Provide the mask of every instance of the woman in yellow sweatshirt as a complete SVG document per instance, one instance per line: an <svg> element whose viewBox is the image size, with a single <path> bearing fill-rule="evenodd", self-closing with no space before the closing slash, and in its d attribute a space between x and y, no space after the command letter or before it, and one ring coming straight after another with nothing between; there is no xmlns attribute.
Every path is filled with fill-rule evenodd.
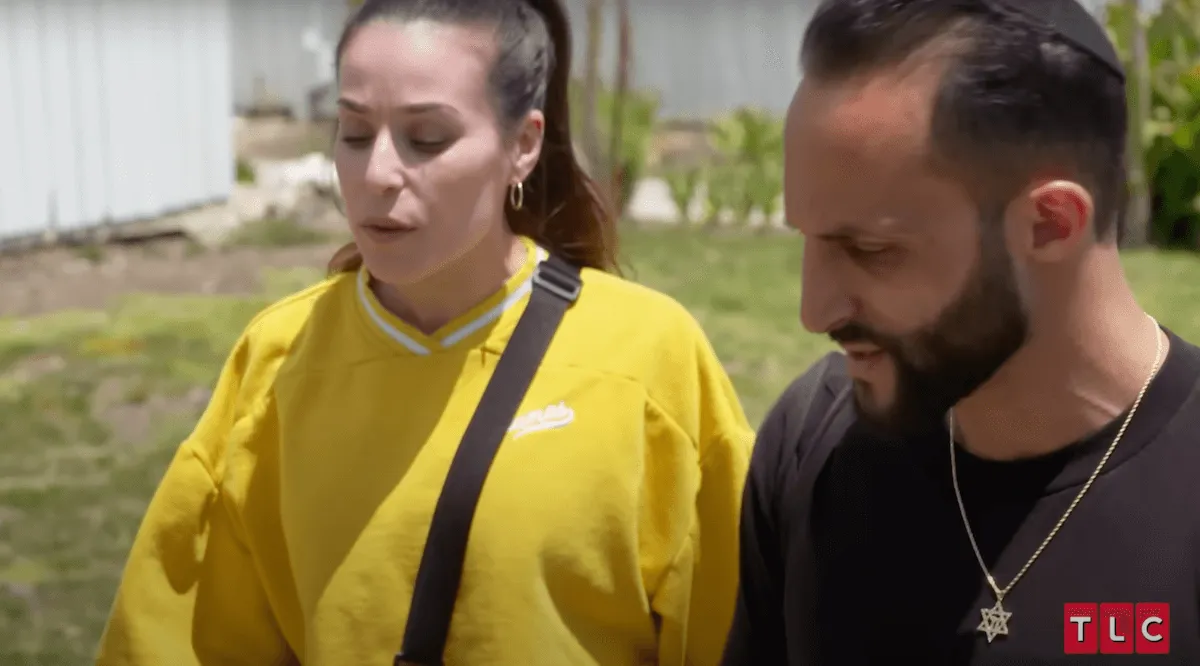
<svg viewBox="0 0 1200 666"><path fill-rule="evenodd" d="M251 322L225 364L210 404L168 468L135 540L99 651L99 666L365 666L390 664L401 645L431 520L454 454L530 297L531 277L548 255L582 266L582 290L564 317L497 451L474 515L444 654L451 666L702 666L718 663L735 602L739 505L753 435L726 375L695 319L670 298L614 276L614 226L573 155L568 126L569 31L559 0L367 0L350 21L338 46L339 120L334 159L354 242L333 257L329 279L269 307Z"/></svg>

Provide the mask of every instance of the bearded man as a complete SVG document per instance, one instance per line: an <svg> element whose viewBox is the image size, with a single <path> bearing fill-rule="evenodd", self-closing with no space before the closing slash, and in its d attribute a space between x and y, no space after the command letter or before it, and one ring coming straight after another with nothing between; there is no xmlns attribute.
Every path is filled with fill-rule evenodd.
<svg viewBox="0 0 1200 666"><path fill-rule="evenodd" d="M740 603L724 659L726 665L856 666L907 662L939 666L1109 663L1104 653L1155 654L1153 663L1200 663L1200 350L1159 325L1140 307L1124 276L1118 250L1126 190L1126 105L1124 74L1113 47L1097 22L1074 0L826 0L817 8L802 45L803 78L789 111L785 141L786 213L805 238L801 318L806 329L832 337L845 351L825 358L787 389L762 425L743 502Z"/></svg>

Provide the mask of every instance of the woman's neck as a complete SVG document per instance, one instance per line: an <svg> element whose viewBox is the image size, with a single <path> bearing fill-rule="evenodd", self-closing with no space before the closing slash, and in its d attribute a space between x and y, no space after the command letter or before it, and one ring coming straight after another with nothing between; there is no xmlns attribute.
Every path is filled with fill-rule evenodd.
<svg viewBox="0 0 1200 666"><path fill-rule="evenodd" d="M467 252L426 279L413 284L398 286L380 283L372 279L371 287L381 305L388 311L425 334L431 334L463 314L499 290L526 263L526 249L520 238L503 226L503 232L488 235Z"/></svg>

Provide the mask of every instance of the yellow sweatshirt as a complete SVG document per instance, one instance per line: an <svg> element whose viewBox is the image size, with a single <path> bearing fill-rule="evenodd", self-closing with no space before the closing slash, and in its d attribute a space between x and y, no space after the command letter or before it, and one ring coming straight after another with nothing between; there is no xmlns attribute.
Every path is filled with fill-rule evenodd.
<svg viewBox="0 0 1200 666"><path fill-rule="evenodd" d="M528 298L533 267L545 253L525 239L530 260L499 292L434 335L424 335L383 310L367 286L365 272L336 276L267 308L251 323L231 354L201 421L179 449L152 501L135 540L101 645L98 666L365 666L389 664L400 646L415 577L432 514L452 456ZM718 663L735 602L739 505L753 435L729 381L698 324L681 306L663 295L601 272L585 270L582 296L566 315L490 471L474 521L446 654L451 666L706 665Z"/></svg>

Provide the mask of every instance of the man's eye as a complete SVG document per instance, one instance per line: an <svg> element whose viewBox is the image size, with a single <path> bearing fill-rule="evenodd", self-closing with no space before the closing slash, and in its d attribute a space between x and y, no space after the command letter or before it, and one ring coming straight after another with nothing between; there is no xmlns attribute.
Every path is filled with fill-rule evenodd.
<svg viewBox="0 0 1200 666"><path fill-rule="evenodd" d="M897 246L886 244L871 244L853 243L845 246L846 256L856 263L865 268L876 270L889 269L894 267L902 256L902 252Z"/></svg>

